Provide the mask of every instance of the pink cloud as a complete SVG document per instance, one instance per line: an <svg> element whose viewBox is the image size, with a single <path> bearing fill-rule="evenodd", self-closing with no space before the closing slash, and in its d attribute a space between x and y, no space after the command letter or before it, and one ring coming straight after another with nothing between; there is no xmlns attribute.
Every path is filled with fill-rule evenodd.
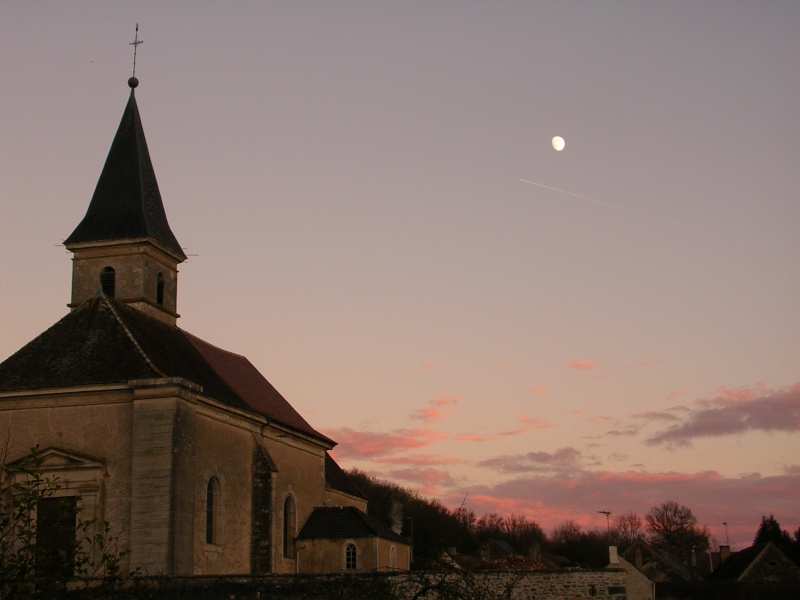
<svg viewBox="0 0 800 600"><path fill-rule="evenodd" d="M428 401L428 407L414 411L409 416L409 418L426 422L436 421L440 420L458 410L460 399L455 397L451 398L440 397Z"/></svg>
<svg viewBox="0 0 800 600"><path fill-rule="evenodd" d="M486 435L475 433L464 433L455 435L453 438L454 440L462 442L487 442L496 439L496 436L492 435Z"/></svg>
<svg viewBox="0 0 800 600"><path fill-rule="evenodd" d="M557 470L577 468L581 458L581 451L571 447L566 447L557 450L553 453L543 452L530 452L523 455L499 456L482 461L477 465L483 467L490 468L496 471L515 473L528 472L549 472Z"/></svg>
<svg viewBox="0 0 800 600"><path fill-rule="evenodd" d="M368 457L372 458L399 450L421 448L446 438L447 435L437 431L428 429L399 429L388 433L355 431L349 428L323 430L324 434L338 441L336 456Z"/></svg>
<svg viewBox="0 0 800 600"><path fill-rule="evenodd" d="M612 418L607 415L601 415L588 413L585 411L578 409L571 409L567 411L571 415L582 417L588 422L603 422L608 421Z"/></svg>
<svg viewBox="0 0 800 600"><path fill-rule="evenodd" d="M517 413L517 421L523 426L508 430L502 431L491 435L475 433L473 432L460 434L454 437L456 441L479 442L486 442L494 440L500 437L506 437L520 435L533 430L541 430L553 427L552 423L537 418L529 417L521 413Z"/></svg>
<svg viewBox="0 0 800 600"><path fill-rule="evenodd" d="M591 361L579 360L571 360L567 363L567 367L569 368L586 371L598 369L599 365Z"/></svg>
<svg viewBox="0 0 800 600"><path fill-rule="evenodd" d="M667 411L641 411L632 415L632 417L646 420L659 421L678 421L682 420L678 416Z"/></svg>
<svg viewBox="0 0 800 600"><path fill-rule="evenodd" d="M635 435L639 433L640 429L637 427L628 427L623 429L612 429L607 431L599 437L630 437Z"/></svg>
<svg viewBox="0 0 800 600"><path fill-rule="evenodd" d="M685 394L687 390L683 389L678 389L671 392L662 398L663 400L668 401L672 401L676 399L678 397Z"/></svg>
<svg viewBox="0 0 800 600"><path fill-rule="evenodd" d="M548 386L544 385L535 385L537 386L532 386L531 391L531 393L535 395L539 395L544 393L549 390Z"/></svg>
<svg viewBox="0 0 800 600"><path fill-rule="evenodd" d="M374 459L374 462L385 464L409 465L420 466L437 466L446 465L465 464L469 462L459 457L445 455L423 454L391 455L381 456Z"/></svg>
<svg viewBox="0 0 800 600"><path fill-rule="evenodd" d="M691 445L691 440L703 437L715 437L740 434L750 431L779 432L791 433L800 431L800 383L788 389L770 391L763 388L735 390L721 389L721 395L714 398L697 400L696 404L701 408L689 412L680 424L676 424L653 435L646 441L650 445L665 444L675 446L684 446Z"/></svg>
<svg viewBox="0 0 800 600"><path fill-rule="evenodd" d="M440 495L440 489L444 486L451 487L456 486L456 481L448 471L429 468L419 469L410 468L404 469L393 470L385 474L380 475L380 477L386 477L391 481L404 481L412 483L414 488L420 492L427 495L436 496Z"/></svg>
<svg viewBox="0 0 800 600"><path fill-rule="evenodd" d="M552 423L534 417L530 417L522 413L517 413L517 418L519 422L525 425L529 429L545 429L553 427Z"/></svg>
<svg viewBox="0 0 800 600"><path fill-rule="evenodd" d="M438 364L434 362L429 362L431 363L426 363L422 364L419 366L419 370L424 372L427 371L433 370L437 368L438 368Z"/></svg>
<svg viewBox="0 0 800 600"><path fill-rule="evenodd" d="M748 401L771 393L763 383L758 383L753 387L744 387L737 389L732 389L727 386L720 386L716 389L717 394L714 398L698 400L698 403L718 404L733 401ZM796 384L796 389L800 384Z"/></svg>

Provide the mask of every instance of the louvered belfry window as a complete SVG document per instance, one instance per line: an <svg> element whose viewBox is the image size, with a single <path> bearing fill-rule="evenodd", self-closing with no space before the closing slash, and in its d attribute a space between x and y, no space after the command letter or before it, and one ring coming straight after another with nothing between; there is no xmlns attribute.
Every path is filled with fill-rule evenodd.
<svg viewBox="0 0 800 600"><path fill-rule="evenodd" d="M165 283L164 281L164 277L162 273L158 273L157 280L157 284L156 297L158 305L164 305L164 287Z"/></svg>
<svg viewBox="0 0 800 600"><path fill-rule="evenodd" d="M111 267L105 267L100 274L100 282L102 294L110 298L115 298L115 270Z"/></svg>

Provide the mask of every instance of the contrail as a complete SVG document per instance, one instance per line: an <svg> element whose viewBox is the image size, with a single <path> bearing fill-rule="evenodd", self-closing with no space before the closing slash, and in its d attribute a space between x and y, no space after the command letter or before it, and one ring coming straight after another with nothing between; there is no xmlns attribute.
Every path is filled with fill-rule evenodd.
<svg viewBox="0 0 800 600"><path fill-rule="evenodd" d="M651 218L661 219L679 225L683 223L669 219L622 206L620 205L605 201L558 188L546 185L529 180L520 178L520 181L527 184L551 191L567 195L619 210L637 214Z"/></svg>
<svg viewBox="0 0 800 600"><path fill-rule="evenodd" d="M520 181L537 187L583 199L595 203L607 206L621 210L626 210L625 208L619 205L603 201L583 195L539 183L524 179L520 179Z"/></svg>

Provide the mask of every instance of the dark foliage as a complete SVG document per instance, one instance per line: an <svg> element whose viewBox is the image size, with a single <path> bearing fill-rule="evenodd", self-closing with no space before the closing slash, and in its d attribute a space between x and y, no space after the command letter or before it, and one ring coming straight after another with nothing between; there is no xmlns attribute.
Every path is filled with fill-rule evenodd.
<svg viewBox="0 0 800 600"><path fill-rule="evenodd" d="M769 516L763 515L753 543L756 544L768 542L772 542L797 564L800 564L800 526L795 532L793 537L787 531L782 529L780 524L771 512Z"/></svg>

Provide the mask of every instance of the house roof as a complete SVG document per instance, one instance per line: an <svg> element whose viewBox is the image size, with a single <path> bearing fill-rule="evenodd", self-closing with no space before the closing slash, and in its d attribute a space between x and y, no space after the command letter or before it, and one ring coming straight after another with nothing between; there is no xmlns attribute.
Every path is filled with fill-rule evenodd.
<svg viewBox="0 0 800 600"><path fill-rule="evenodd" d="M636 555L637 551L641 553L642 561L642 567L640 571L653 581L688 581L692 579L691 567L683 562L668 551L655 548L642 541L636 541L620 555L633 565L637 564Z"/></svg>
<svg viewBox="0 0 800 600"><path fill-rule="evenodd" d="M332 447L334 442L312 428L288 402L258 371L245 357L220 349L181 329L151 317L142 312L107 297L98 297L83 304L0 364L0 391L27 390L103 384L126 383L133 380L176 377L185 379L202 387L203 393L228 405L256 413L299 432L309 435Z"/></svg>
<svg viewBox="0 0 800 600"><path fill-rule="evenodd" d="M366 500L368 499L358 487L347 475L327 452L325 458L325 479L328 486L341 492Z"/></svg>
<svg viewBox="0 0 800 600"><path fill-rule="evenodd" d="M139 83L132 77L130 96L88 209L82 221L65 241L65 245L89 242L150 238L164 245L185 261L186 256L169 226L147 146L133 88Z"/></svg>
<svg viewBox="0 0 800 600"><path fill-rule="evenodd" d="M711 578L716 580L723 579L738 579L745 571L765 550L768 543L756 544L733 554L726 560L712 573Z"/></svg>
<svg viewBox="0 0 800 600"><path fill-rule="evenodd" d="M766 542L752 545L732 555L720 565L709 577L713 580L732 580L751 583L770 582L800 583L800 567L789 558L779 546L772 542Z"/></svg>
<svg viewBox="0 0 800 600"><path fill-rule="evenodd" d="M298 535L297 539L336 539L378 537L407 545L410 541L396 533L389 527L355 507L347 507L318 507L313 509Z"/></svg>

